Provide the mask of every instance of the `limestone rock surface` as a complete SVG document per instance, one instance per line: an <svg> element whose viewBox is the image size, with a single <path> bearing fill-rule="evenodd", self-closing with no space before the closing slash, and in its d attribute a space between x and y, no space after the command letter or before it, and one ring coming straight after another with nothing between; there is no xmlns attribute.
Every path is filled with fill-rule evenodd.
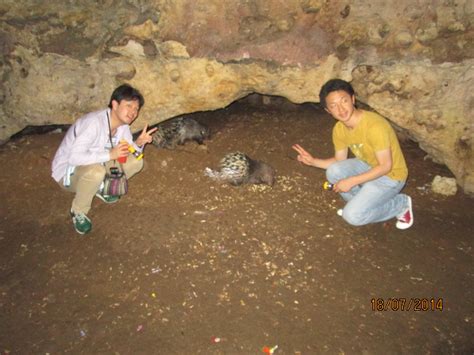
<svg viewBox="0 0 474 355"><path fill-rule="evenodd" d="M143 91L146 103L135 128L140 128L145 122L153 124L181 114L221 108L252 93L285 97L295 103L318 102L319 87L328 79L338 77L351 81L356 89L359 101L369 105L406 132L434 159L448 166L466 192L474 192L473 139L473 113L474 1L402 0L395 2L381 2L369 0L256 0L244 1L196 0L170 1L110 0L66 2L59 0L40 2L33 0L2 0L0 8L0 142L29 125L70 123L83 114L106 106L113 88L126 81Z"/></svg>
<svg viewBox="0 0 474 355"><path fill-rule="evenodd" d="M457 190L457 186L456 181L454 178L442 177L438 175L436 175L432 182L431 187L431 188L434 193L441 194L447 196L453 196L456 194Z"/></svg>

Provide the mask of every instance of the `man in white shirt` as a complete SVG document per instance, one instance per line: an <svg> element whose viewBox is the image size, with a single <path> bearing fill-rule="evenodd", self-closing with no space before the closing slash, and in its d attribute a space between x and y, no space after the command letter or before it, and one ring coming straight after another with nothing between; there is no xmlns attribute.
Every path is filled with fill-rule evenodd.
<svg viewBox="0 0 474 355"><path fill-rule="evenodd" d="M128 146L132 145L137 151L141 152L146 144L152 142L152 135L156 130L156 128L147 131L147 124L135 142L133 140L130 125L137 117L145 100L139 91L128 85L124 84L116 88L112 95L107 109L87 114L76 121L68 130L56 153L52 163L52 177L59 183L62 188L75 193L70 212L75 230L81 234L86 234L91 230L92 224L87 215L91 207L92 201L95 195L106 203L113 203L118 201L119 197L103 195L100 190L107 170L116 159L127 157L129 153ZM126 176L129 179L143 168L143 160L130 156L122 166Z"/></svg>

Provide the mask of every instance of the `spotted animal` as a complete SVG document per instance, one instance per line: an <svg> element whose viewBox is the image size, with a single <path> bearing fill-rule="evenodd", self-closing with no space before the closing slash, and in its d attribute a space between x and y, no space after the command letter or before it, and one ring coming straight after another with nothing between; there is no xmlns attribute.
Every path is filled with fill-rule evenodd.
<svg viewBox="0 0 474 355"><path fill-rule="evenodd" d="M219 170L213 170L207 167L204 171L205 175L217 181L229 183L230 184L236 186L243 184L266 184L270 186L273 186L275 179L275 171L271 166L264 162L253 159L241 152L232 152L224 156L219 163Z"/></svg>

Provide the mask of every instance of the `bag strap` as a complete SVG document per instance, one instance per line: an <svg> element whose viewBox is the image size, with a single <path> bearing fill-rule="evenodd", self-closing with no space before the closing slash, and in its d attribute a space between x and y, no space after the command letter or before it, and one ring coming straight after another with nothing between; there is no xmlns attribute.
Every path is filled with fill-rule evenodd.
<svg viewBox="0 0 474 355"><path fill-rule="evenodd" d="M107 119L109 130L109 136L110 142L112 149L114 148L112 139L111 130L111 125L109 116L108 111L106 111ZM120 169L123 173L124 170L123 169L122 163L119 163ZM114 159L114 166L116 166L117 160Z"/></svg>

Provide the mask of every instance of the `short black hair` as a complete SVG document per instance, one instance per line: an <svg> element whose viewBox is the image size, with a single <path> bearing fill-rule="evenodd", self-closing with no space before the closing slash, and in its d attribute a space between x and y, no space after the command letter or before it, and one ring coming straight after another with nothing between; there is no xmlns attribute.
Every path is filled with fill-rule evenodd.
<svg viewBox="0 0 474 355"><path fill-rule="evenodd" d="M122 84L114 90L110 99L109 106L109 108L112 108L112 101L114 100L120 103L121 100L131 101L136 99L139 103L139 110L144 104L144 99L142 95L138 90L127 84Z"/></svg>
<svg viewBox="0 0 474 355"><path fill-rule="evenodd" d="M351 97L355 94L354 90L350 83L341 79L332 79L328 81L322 86L322 87L319 94L320 99L320 103L322 104L324 108L327 108L326 102L326 98L331 92L338 91L344 91L348 93Z"/></svg>

